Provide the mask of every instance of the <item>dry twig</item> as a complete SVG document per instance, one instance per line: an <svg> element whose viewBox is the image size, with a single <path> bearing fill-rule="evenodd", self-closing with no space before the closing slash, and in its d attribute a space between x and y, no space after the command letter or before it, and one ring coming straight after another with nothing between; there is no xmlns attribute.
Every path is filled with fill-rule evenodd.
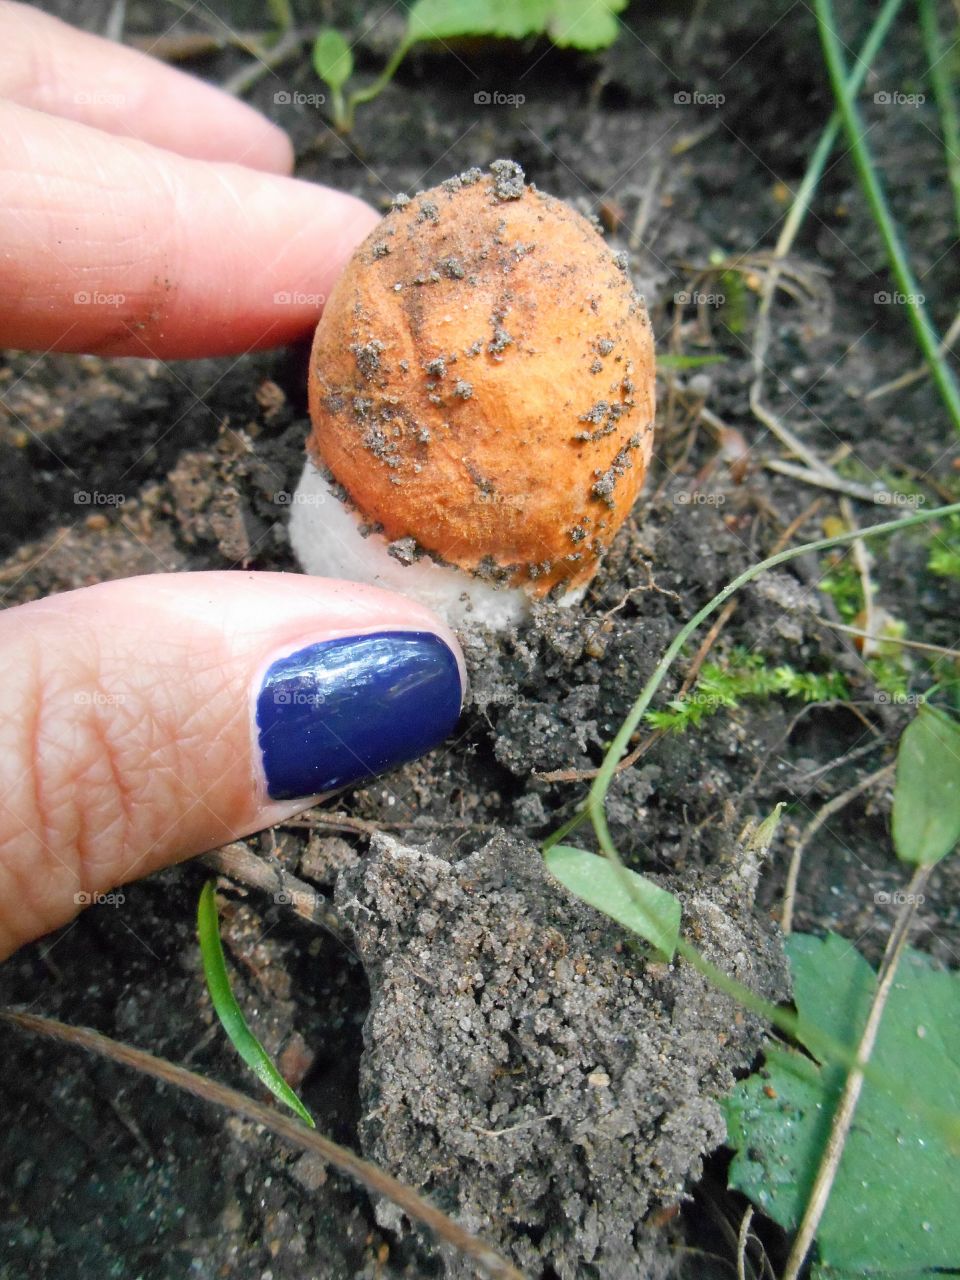
<svg viewBox="0 0 960 1280"><path fill-rule="evenodd" d="M0 1010L0 1018L20 1028L100 1055L241 1116L287 1142L314 1153L375 1195L386 1196L413 1220L428 1228L437 1238L474 1261L484 1274L496 1280L523 1280L522 1274L497 1252L432 1205L411 1188L343 1146L247 1095L144 1051L122 1043L90 1029L78 1027L38 1015L10 1010Z"/></svg>
<svg viewBox="0 0 960 1280"><path fill-rule="evenodd" d="M783 1275L782 1280L796 1280L815 1237L837 1173L864 1081L863 1067L868 1063L875 1044L882 1016L908 936L918 900L932 871L932 866L917 867L911 880L888 943L877 977L877 985L857 1051L856 1066L849 1072L833 1118L831 1129L801 1224L792 1246Z"/></svg>
<svg viewBox="0 0 960 1280"><path fill-rule="evenodd" d="M789 935L792 930L795 899L800 867L804 853L811 840L830 818L858 796L878 783L886 780L893 774L895 766L891 763L859 780L855 785L826 803L818 812L804 830L792 854L785 887L781 927L784 934Z"/></svg>

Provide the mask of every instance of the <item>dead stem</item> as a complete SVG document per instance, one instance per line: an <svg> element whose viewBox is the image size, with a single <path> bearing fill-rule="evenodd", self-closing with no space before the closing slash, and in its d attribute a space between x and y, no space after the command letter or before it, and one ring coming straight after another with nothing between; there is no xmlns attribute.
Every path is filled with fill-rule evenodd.
<svg viewBox="0 0 960 1280"><path fill-rule="evenodd" d="M960 659L960 650L912 640L892 635L888 636L881 636L873 635L861 629L838 623L822 618L816 620L834 630L880 644L893 644L923 652L949 657L955 659Z"/></svg>
<svg viewBox="0 0 960 1280"><path fill-rule="evenodd" d="M784 935L789 935L792 930L795 899L800 867L804 853L811 840L830 818L858 796L878 783L886 780L893 774L895 766L891 763L868 775L846 791L834 797L821 808L804 830L792 854L786 881L781 926Z"/></svg>
<svg viewBox="0 0 960 1280"><path fill-rule="evenodd" d="M873 630L875 589L871 575L872 560L862 539L858 538L851 544L852 557L859 576L863 601L862 614L866 631L872 635ZM840 501L841 511L844 521L851 530L859 529L855 515L848 499L844 498ZM864 659L870 656L865 645L862 649Z"/></svg>
<svg viewBox="0 0 960 1280"><path fill-rule="evenodd" d="M932 871L932 866L922 866L915 870L889 940L877 977L877 986L857 1051L857 1066L849 1072L835 1113L821 1162L802 1221L789 1255L782 1280L796 1280L815 1237L834 1182L862 1088L864 1077L862 1067L868 1063L874 1047L882 1016L909 933L917 902Z"/></svg>
<svg viewBox="0 0 960 1280"><path fill-rule="evenodd" d="M895 503L900 495L895 495L885 490L874 489L856 482L846 480L833 473L829 475L778 459L771 459L764 462L766 469L784 475L808 485L843 494L861 501L876 505L880 502L890 505Z"/></svg>
<svg viewBox="0 0 960 1280"><path fill-rule="evenodd" d="M343 926L329 901L309 884L285 870L278 861L271 862L255 854L240 842L234 842L201 856L201 861L215 871L247 886L272 894L277 902L288 906L304 920L327 929L340 941L344 940Z"/></svg>
<svg viewBox="0 0 960 1280"><path fill-rule="evenodd" d="M238 1091L148 1053L112 1039L100 1033L41 1016L9 1010L0 1010L0 1017L13 1024L59 1042L79 1047L131 1068L241 1116L286 1141L318 1155L373 1194L387 1197L412 1219L427 1227L437 1238L474 1261L483 1273L495 1280L523 1280L522 1274L497 1252L433 1206L418 1193L352 1151Z"/></svg>
<svg viewBox="0 0 960 1280"><path fill-rule="evenodd" d="M865 402L874 400L907 388L924 379L929 375L929 366L924 363L905 373L899 377L869 391L863 398ZM940 354L945 355L952 347L954 343L960 335L960 312L958 312L938 348Z"/></svg>

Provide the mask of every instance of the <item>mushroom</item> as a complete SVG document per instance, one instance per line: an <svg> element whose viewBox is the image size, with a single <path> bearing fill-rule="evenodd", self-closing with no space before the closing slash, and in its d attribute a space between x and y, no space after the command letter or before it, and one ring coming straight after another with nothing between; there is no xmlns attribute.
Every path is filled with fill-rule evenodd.
<svg viewBox="0 0 960 1280"><path fill-rule="evenodd" d="M310 360L309 397L312 423L307 465L292 502L290 533L294 550L305 571L360 580L408 593L431 605L455 624L471 620L493 627L515 624L528 616L531 599L547 596L567 605L580 599L641 487L651 451L654 413L654 359L652 333L645 306L632 287L624 255L613 255L594 226L569 206L525 183L522 169L511 161L497 160L486 177L474 168L412 198L402 196L356 252L333 290L317 329Z"/></svg>

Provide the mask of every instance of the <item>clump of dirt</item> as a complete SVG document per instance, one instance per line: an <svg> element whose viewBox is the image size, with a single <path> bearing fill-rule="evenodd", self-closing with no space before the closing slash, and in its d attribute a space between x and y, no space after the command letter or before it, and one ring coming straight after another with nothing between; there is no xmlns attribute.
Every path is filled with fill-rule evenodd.
<svg viewBox="0 0 960 1280"><path fill-rule="evenodd" d="M464 859L440 841L416 848L384 835L373 837L368 858L339 875L336 904L351 929L372 990L361 1076L361 1139L368 1156L429 1193L442 1208L504 1250L527 1275L547 1268L564 1280L612 1276L666 1277L672 1267L657 1231L645 1231L641 1221L652 1205L678 1203L687 1179L699 1175L703 1153L722 1141L724 1125L716 1098L757 1052L763 1029L686 964L649 963L624 943L622 930L570 896L549 874L536 846L504 832ZM735 861L689 881L666 883L683 896L686 923L713 962L771 999L786 994L780 946L752 913L750 853L743 849ZM404 1225L399 1209L382 1200L375 1209L381 1226L399 1232ZM467 1280L474 1270L457 1257L446 1258L450 1280Z"/></svg>

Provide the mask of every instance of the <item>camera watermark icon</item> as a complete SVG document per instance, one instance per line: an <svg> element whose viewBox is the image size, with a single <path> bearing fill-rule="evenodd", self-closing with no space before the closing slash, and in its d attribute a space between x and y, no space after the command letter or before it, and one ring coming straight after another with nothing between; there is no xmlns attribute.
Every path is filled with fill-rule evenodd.
<svg viewBox="0 0 960 1280"><path fill-rule="evenodd" d="M278 905L286 905L303 908L312 912L316 904L314 897L307 892L282 888L273 894L273 902Z"/></svg>
<svg viewBox="0 0 960 1280"><path fill-rule="evenodd" d="M78 90L74 95L73 101L76 105L89 106L108 106L116 108L123 107L127 101L126 95L119 93L114 90L102 89Z"/></svg>
<svg viewBox="0 0 960 1280"><path fill-rule="evenodd" d="M673 101L677 105L687 105L717 107L722 106L727 99L723 93L704 93L698 90L681 90L674 93Z"/></svg>
<svg viewBox="0 0 960 1280"><path fill-rule="evenodd" d="M726 495L718 493L707 493L697 490L691 491L681 491L674 495L673 501L675 505L701 505L717 507L724 505L726 501Z"/></svg>
<svg viewBox="0 0 960 1280"><path fill-rule="evenodd" d="M108 506L121 507L126 501L126 495L119 493L112 493L97 491L76 490L73 495L74 505L95 506Z"/></svg>
<svg viewBox="0 0 960 1280"><path fill-rule="evenodd" d="M911 905L922 906L926 899L923 893L913 894L901 890L887 891L880 891L874 893L874 902L878 905L890 905L894 906Z"/></svg>
<svg viewBox="0 0 960 1280"><path fill-rule="evenodd" d="M326 295L321 293L311 293L300 291L276 291L273 296L274 305L283 305L321 307L326 304Z"/></svg>
<svg viewBox="0 0 960 1280"><path fill-rule="evenodd" d="M873 99L875 104L882 105L906 106L915 108L924 104L926 100L926 95L922 93L906 93L895 91L879 91L875 93Z"/></svg>
<svg viewBox="0 0 960 1280"><path fill-rule="evenodd" d="M118 891L107 893L79 891L73 895L73 901L77 906L108 905L117 907L125 903L125 895Z"/></svg>
<svg viewBox="0 0 960 1280"><path fill-rule="evenodd" d="M873 500L876 505L888 505L915 509L925 504L926 500L925 495L883 491L875 494Z"/></svg>
<svg viewBox="0 0 960 1280"><path fill-rule="evenodd" d="M481 90L474 93L473 98L474 105L512 106L516 108L523 105L526 101L526 95L518 93L505 93L498 90L489 91Z"/></svg>
<svg viewBox="0 0 960 1280"><path fill-rule="evenodd" d="M79 691L74 694L74 704L84 706L119 706L125 703L125 695L121 693L108 693L101 690Z"/></svg>
<svg viewBox="0 0 960 1280"><path fill-rule="evenodd" d="M327 97L321 93L305 93L298 91L281 90L274 93L273 98L274 104L282 106L287 105L317 107L325 105Z"/></svg>
<svg viewBox="0 0 960 1280"><path fill-rule="evenodd" d="M126 296L121 293L109 293L97 290L80 290L75 292L73 300L75 305L107 306L114 307L122 306L126 300Z"/></svg>
<svg viewBox="0 0 960 1280"><path fill-rule="evenodd" d="M275 705L290 706L320 706L324 704L327 696L322 692L298 690L277 690L274 694Z"/></svg>
<svg viewBox="0 0 960 1280"><path fill-rule="evenodd" d="M275 492L272 499L275 504L282 506L291 506L295 505L314 506L324 505L327 500L327 494L320 492L292 493L286 490Z"/></svg>
<svg viewBox="0 0 960 1280"><path fill-rule="evenodd" d="M921 293L904 293L897 291L881 291L874 294L874 303L878 305L900 305L923 306L927 298Z"/></svg>
<svg viewBox="0 0 960 1280"><path fill-rule="evenodd" d="M674 303L679 306L690 305L723 306L726 301L725 295L721 293L704 293L697 291L680 291L674 294Z"/></svg>

